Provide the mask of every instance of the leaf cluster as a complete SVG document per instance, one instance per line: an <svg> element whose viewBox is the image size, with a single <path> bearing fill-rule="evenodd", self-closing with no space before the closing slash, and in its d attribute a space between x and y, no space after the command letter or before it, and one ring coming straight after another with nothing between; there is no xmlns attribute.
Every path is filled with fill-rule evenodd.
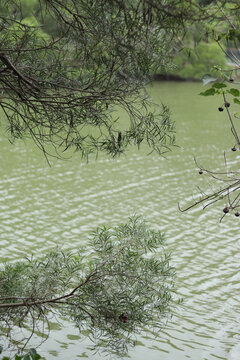
<svg viewBox="0 0 240 360"><path fill-rule="evenodd" d="M9 137L12 142L17 138L31 137L39 148L47 155L50 144L57 154L70 148L81 152L82 156L87 158L89 154L102 151L114 156L121 153L132 143L148 142L150 147L157 142L153 149L165 149L165 142L161 142L162 136L166 140L171 137L170 124L165 128L166 118L153 116L147 98L141 91L143 85L148 81L150 72L165 66L171 52L171 45L177 32L181 33L185 8L180 6L177 0L168 3L167 8L164 1L115 1L68 0L38 1L25 12L25 2L5 0L3 13L0 24L1 29L0 42L0 88L1 92L0 105L7 120ZM128 115L128 124L123 128L112 109L123 108ZM150 116L155 131L142 132L141 141L139 135L139 128L148 126ZM46 24L50 22L56 26L53 32ZM122 142L117 142L118 132L122 132Z"/></svg>
<svg viewBox="0 0 240 360"><path fill-rule="evenodd" d="M172 295L174 270L169 264L169 255L165 253L163 246L163 235L158 231L149 230L143 220L135 215L127 224L112 228L103 227L96 230L93 234L90 243L90 252L87 263L80 252L76 253L53 251L40 260L32 258L26 261L5 265L0 271L0 320L1 326L7 328L9 337L14 326L32 326L33 333L39 322L46 322L50 313L55 313L73 321L81 329L87 329L96 349L100 348L104 345L107 350L117 353L126 353L129 345L135 344L133 336L141 331L143 327L150 329L161 328L170 313L170 309L173 303Z"/></svg>
<svg viewBox="0 0 240 360"><path fill-rule="evenodd" d="M240 217L240 183L239 172L228 166L225 151L224 153L224 162L225 168L223 171L209 170L203 166L198 165L197 161L195 160L197 166L198 166L200 175L204 174L214 181L215 189L213 192L212 188L208 193L198 188L200 191L199 199L192 204L181 211L186 211L202 203L204 209L216 203L224 201L225 204L222 208L222 215L220 218L220 222L229 213L233 213L236 217ZM218 108L218 112L225 114L230 124L230 128L235 142L231 149L232 152L237 152L240 148L239 125L239 112L232 111L232 105L235 104L240 105L240 95L238 77L238 72L240 68L239 67L235 69L225 70L218 68L218 71L221 77L217 78L207 75L204 76L203 83L205 85L212 83L211 87L199 94L203 96L221 96L222 102Z"/></svg>
<svg viewBox="0 0 240 360"><path fill-rule="evenodd" d="M159 73L168 66L176 44L183 37L188 25L214 17L213 12L208 13L200 6L198 1L162 0L101 0L97 1L87 0L36 0L31 3L21 0L5 0L1 3L0 30L0 106L7 123L9 138L12 143L17 138L32 138L37 146L47 155L64 156L64 151L68 150L79 151L82 157L86 158L93 153L104 152L113 157L126 151L129 145L147 143L151 149L161 153L166 151L174 142L170 117L164 110L153 113L147 96L142 90L145 84L150 80L153 73ZM114 112L118 109L123 109L128 116L125 125ZM118 140L120 132L122 141Z"/></svg>
<svg viewBox="0 0 240 360"><path fill-rule="evenodd" d="M27 353L23 355L16 354L15 353L14 360L37 360L41 359L41 356L37 353L36 349L32 348L27 352ZM11 358L7 356L4 356L0 359L3 360L11 360ZM2 353L3 349L2 345L1 347L0 345L0 354Z"/></svg>

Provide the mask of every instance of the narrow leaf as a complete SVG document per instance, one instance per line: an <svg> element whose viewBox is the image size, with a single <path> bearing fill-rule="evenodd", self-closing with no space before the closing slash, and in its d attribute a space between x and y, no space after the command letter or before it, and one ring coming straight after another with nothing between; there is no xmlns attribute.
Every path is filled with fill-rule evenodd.
<svg viewBox="0 0 240 360"><path fill-rule="evenodd" d="M234 103L239 104L240 104L240 100L239 100L236 98L233 99Z"/></svg>

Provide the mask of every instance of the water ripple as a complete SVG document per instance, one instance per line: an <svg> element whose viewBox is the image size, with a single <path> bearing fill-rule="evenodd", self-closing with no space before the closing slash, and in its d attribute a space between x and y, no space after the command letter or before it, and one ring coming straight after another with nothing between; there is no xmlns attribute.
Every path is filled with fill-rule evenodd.
<svg viewBox="0 0 240 360"><path fill-rule="evenodd" d="M205 184L205 179L200 180L192 156L197 153L200 161L210 165L220 163L223 154L216 152L219 147L216 137L216 143L211 142L206 138L213 136L211 132L207 134L203 132L204 125L197 127L202 144L188 133L191 124L188 120L181 119L185 124L180 130L183 144L189 144L190 148L177 149L166 160L154 155L146 158L146 152L132 153L114 161L102 158L97 162L92 161L88 164L81 164L77 156L68 162L56 161L50 169L39 154L20 143L14 149L1 138L1 145L8 157L1 155L2 166L0 176L0 248L2 261L21 259L25 254L34 253L38 255L57 245L64 248L75 249L86 242L90 232L97 226L106 225L115 225L125 222L131 213L143 214L153 228L160 229L166 233L168 249L172 252L172 260L177 272L176 287L178 296L183 297L183 305L179 308L159 335L147 333L138 339L138 344L129 356L134 360L144 360L149 357L153 360L183 360L187 359L196 360L235 360L240 358L240 336L239 332L240 312L239 306L240 296L240 241L237 219L230 216L220 225L217 220L221 215L218 208L202 212L199 208L184 214L178 212L177 202L191 201L196 183ZM72 358L87 356L93 359L99 359L89 351L89 341L82 336L80 342L77 330L70 324L64 322L64 327L54 328L52 335L40 350L49 359L64 359L71 353ZM225 132L225 128L219 130L216 125L215 130ZM197 103L193 103L197 110Z"/></svg>

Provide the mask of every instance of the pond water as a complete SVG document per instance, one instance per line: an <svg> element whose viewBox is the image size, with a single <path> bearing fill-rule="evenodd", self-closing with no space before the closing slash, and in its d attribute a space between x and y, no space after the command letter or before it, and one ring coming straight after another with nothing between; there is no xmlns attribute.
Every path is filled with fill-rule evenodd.
<svg viewBox="0 0 240 360"><path fill-rule="evenodd" d="M34 253L39 254L58 245L64 248L75 249L86 240L93 229L104 224L114 226L127 221L128 217L135 213L143 215L151 227L166 232L167 246L172 253L172 263L175 267L177 275L176 282L177 293L183 298L183 305L178 307L159 337L155 339L154 334L148 333L138 338L138 345L128 354L132 360L142 360L148 358L152 360L201 360L226 359L235 360L240 359L240 271L240 246L239 219L230 215L226 216L223 222L218 223L222 213L220 208L211 208L204 211L198 208L183 214L178 211L178 201L183 204L191 200L197 185L204 187L209 183L204 174L200 176L194 162L194 157L207 168L216 169L224 166L223 149L230 163L239 162L240 156L230 150L233 145L233 140L225 114L216 110L222 104L220 99L202 97L198 95L202 89L201 83L164 83L153 83L148 89L154 101L169 105L172 111L172 116L176 123L177 146L168 154L166 159L154 154L147 156L147 149L129 151L126 156L113 160L102 157L97 161L92 160L89 164L82 163L77 153L67 161L55 160L50 168L41 154L29 143L18 142L14 147L1 135L0 172L0 247L1 261L20 259L27 254ZM50 338L40 347L39 352L49 360L88 357L92 359L101 359L100 355L94 356L89 349L90 342L80 338L77 330L71 324L65 323L61 326L55 322Z"/></svg>

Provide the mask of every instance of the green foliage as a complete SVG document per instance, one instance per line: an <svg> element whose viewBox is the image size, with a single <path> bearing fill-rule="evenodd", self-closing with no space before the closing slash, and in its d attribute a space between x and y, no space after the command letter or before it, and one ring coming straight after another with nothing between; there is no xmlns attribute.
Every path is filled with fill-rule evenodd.
<svg viewBox="0 0 240 360"><path fill-rule="evenodd" d="M235 97L239 97L240 95L240 94L239 90L235 88L231 88L230 90L227 90L227 92Z"/></svg>
<svg viewBox="0 0 240 360"><path fill-rule="evenodd" d="M25 17L31 16L36 13L39 9L39 5L40 5L38 0L19 0L19 11L21 11L22 18L27 18Z"/></svg>
<svg viewBox="0 0 240 360"><path fill-rule="evenodd" d="M13 358L6 356L4 356L0 359L3 360L37 360L41 359L41 357L34 348L31 348L28 352L23 355L15 354L14 358ZM2 353L3 349L2 345L1 347L0 345L0 354Z"/></svg>
<svg viewBox="0 0 240 360"><path fill-rule="evenodd" d="M239 104L240 104L240 100L236 98L233 99L234 103Z"/></svg>
<svg viewBox="0 0 240 360"><path fill-rule="evenodd" d="M175 68L169 72L170 74L177 75L183 78L202 79L203 76L210 71L212 75L215 75L216 73L213 68L216 64L223 69L226 65L226 58L224 54L216 42L207 43L202 41L194 48L190 48L182 50L176 57L174 61Z"/></svg>
<svg viewBox="0 0 240 360"><path fill-rule="evenodd" d="M228 29L228 31L224 32L222 32L222 33L218 35L218 41L223 40L223 39L231 42L232 41L236 40L240 42L240 33L239 29L235 28L232 28Z"/></svg>
<svg viewBox="0 0 240 360"><path fill-rule="evenodd" d="M30 27L32 31L34 34L30 35L39 39L44 39L42 40L48 41L50 40L50 36L41 28L41 24L40 24L35 16L29 16L31 17L26 17L20 22L23 24ZM21 31L23 29L18 29L17 32ZM18 32L18 37L20 35Z"/></svg>
<svg viewBox="0 0 240 360"><path fill-rule="evenodd" d="M143 327L154 329L162 327L170 312L173 301L172 297L174 272L169 263L169 255L165 253L163 246L164 240L160 231L149 230L143 220L138 217L132 217L128 223L114 228L101 227L94 232L90 241L90 252L88 263L84 258L84 254L82 248L76 253L64 252L56 250L49 253L41 260L31 258L24 262L20 262L3 266L0 271L0 323L8 329L7 337L11 336L11 329L15 326L24 326L30 319L35 328L40 321L45 322L49 312L53 311L72 321L81 329L87 329L90 338L94 340L96 349L101 349L104 343L104 349L120 354L126 353L129 346L134 344L133 336L141 331Z"/></svg>
<svg viewBox="0 0 240 360"><path fill-rule="evenodd" d="M240 92L239 89L235 88L232 88L228 89L226 84L222 82L214 82L210 88L205 91L200 93L200 95L205 96L219 95L223 95L224 97L224 101L226 104L226 94L230 94L230 95L234 96L233 102L237 104L239 104L239 99L236 98L240 96Z"/></svg>
<svg viewBox="0 0 240 360"><path fill-rule="evenodd" d="M181 4L176 0L167 3L163 1L153 1L148 5L144 0L130 2L125 0L115 1L72 0L34 1L35 2L4 0L4 16L1 25L0 40L1 44L0 61L0 70L4 75L0 80L0 105L7 120L7 130L11 143L17 138L31 138L47 157L49 152L59 156L70 148L81 153L82 157L86 158L93 153L104 152L111 156L121 154L132 144L139 146L146 142L152 150L163 153L174 143L173 128L168 111L164 107L154 112L143 88L150 78L150 73L161 71L169 61L176 35L183 33L184 26L183 17L190 21L192 14L201 11L190 4ZM122 107L128 117L124 125L114 111ZM118 140L121 132L121 141Z"/></svg>
<svg viewBox="0 0 240 360"><path fill-rule="evenodd" d="M205 91L206 92L201 92L200 95L205 96L210 96L215 95L216 91L214 88L211 88Z"/></svg>
<svg viewBox="0 0 240 360"><path fill-rule="evenodd" d="M86 158L93 153L103 152L113 157L122 154L129 146L147 143L152 151L163 153L174 143L173 128L168 111L164 107L154 113L144 88L152 74L166 71L169 67L173 51L184 35L186 29L194 28L193 43L198 42L204 34L201 30L204 19L214 18L214 11L208 7L209 14L200 6L198 1L160 0L140 1L116 0L109 1L75 0L33 0L3 0L0 5L2 16L0 38L1 47L0 58L0 72L5 75L0 78L0 106L7 121L8 136L12 143L17 138L31 138L46 156L50 153L61 157L69 149L80 152L81 156ZM184 77L201 77L206 71L206 64L212 63L223 64L222 55L214 45L201 42L196 50L193 45L193 53L190 58L182 52L176 58L177 70L172 72ZM123 124L114 111L120 107L126 111L126 120ZM121 141L118 140L121 133Z"/></svg>
<svg viewBox="0 0 240 360"><path fill-rule="evenodd" d="M215 82L212 86L212 88L219 89L221 89L227 87L227 85L223 83Z"/></svg>
<svg viewBox="0 0 240 360"><path fill-rule="evenodd" d="M222 70L219 66L215 66L217 72L217 77L206 75L203 78L203 85L211 84L211 87L199 94L203 96L213 96L218 95L221 101L219 104L218 111L224 114L225 113L230 125L231 132L234 138L234 143L231 147L231 151L235 153L240 150L239 122L240 118L239 112L236 112L234 107L232 112L232 105L236 104L240 105L239 79L240 59L233 52L233 58L236 68L232 69ZM182 210L186 211L200 204L203 204L203 209L212 205L220 202L222 214L220 221L228 214L234 214L236 218L240 216L240 209L239 172L235 168L231 168L232 163L228 164L226 154L224 151L224 157L225 169L221 171L214 171L206 169L196 163L199 169L199 173L200 175L204 174L215 182L217 190L213 190L211 189L209 193L200 189L201 194L199 199L194 203ZM227 17L228 23L233 27L225 33L223 33L219 36L217 41L219 46L224 53L222 42L219 42L223 40L227 42L228 47L233 43L236 54L239 54L239 20L236 26L229 17ZM222 199L225 203L225 207L222 207ZM237 16L235 13L233 19ZM238 14L240 9L238 8Z"/></svg>

